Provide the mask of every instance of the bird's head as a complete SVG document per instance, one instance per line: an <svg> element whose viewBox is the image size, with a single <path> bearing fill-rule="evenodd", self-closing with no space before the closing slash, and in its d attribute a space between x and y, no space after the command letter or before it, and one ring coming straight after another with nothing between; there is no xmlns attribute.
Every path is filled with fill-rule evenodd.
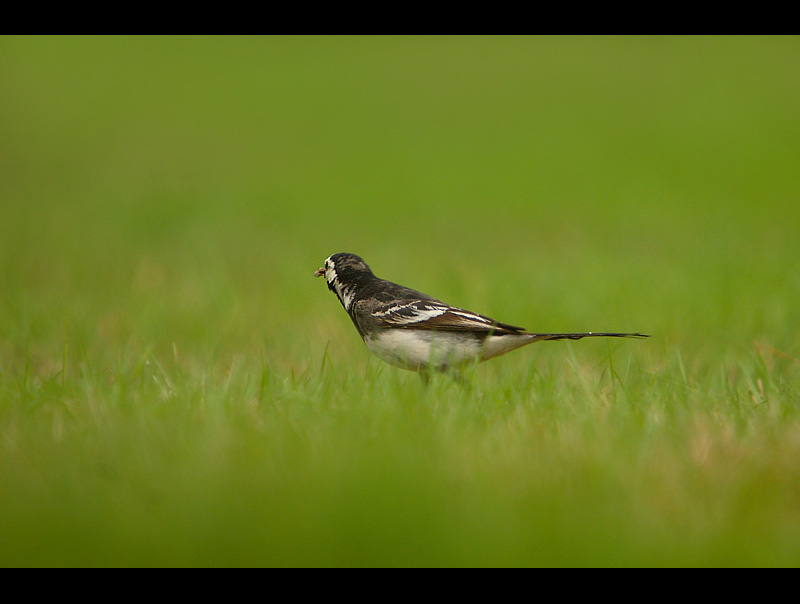
<svg viewBox="0 0 800 604"><path fill-rule="evenodd" d="M355 294L354 290L360 280L365 277L374 277L369 267L359 256L349 253L338 253L332 255L325 260L323 265L316 270L314 274L317 278L324 275L329 289L335 293L348 312Z"/></svg>

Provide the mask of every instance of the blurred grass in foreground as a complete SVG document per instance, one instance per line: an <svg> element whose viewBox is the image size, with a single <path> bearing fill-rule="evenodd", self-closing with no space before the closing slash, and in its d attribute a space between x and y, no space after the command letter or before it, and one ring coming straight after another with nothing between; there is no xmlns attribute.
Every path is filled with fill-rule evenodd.
<svg viewBox="0 0 800 604"><path fill-rule="evenodd" d="M0 565L797 565L800 560L800 438L797 415L800 362L799 45L796 38L408 38L2 37L0 41L0 425ZM444 380L425 391L417 378L371 360L333 296L311 274L324 258L337 250L361 253L378 274L469 308L540 331L627 330L654 334L647 342L546 344L516 352L469 373L467 390Z"/></svg>

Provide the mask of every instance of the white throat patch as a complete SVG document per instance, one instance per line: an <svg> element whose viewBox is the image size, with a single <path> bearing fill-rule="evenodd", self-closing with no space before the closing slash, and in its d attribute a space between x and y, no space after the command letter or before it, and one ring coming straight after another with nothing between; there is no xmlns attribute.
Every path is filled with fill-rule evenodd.
<svg viewBox="0 0 800 604"><path fill-rule="evenodd" d="M338 297L344 306L345 310L349 312L355 294L352 290L343 286L339 280L335 270L332 266L326 269L325 278L329 285L332 284Z"/></svg>

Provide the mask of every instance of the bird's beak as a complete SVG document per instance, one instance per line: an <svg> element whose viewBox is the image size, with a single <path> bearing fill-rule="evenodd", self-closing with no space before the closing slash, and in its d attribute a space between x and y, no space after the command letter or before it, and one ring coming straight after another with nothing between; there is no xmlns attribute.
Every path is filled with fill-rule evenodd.
<svg viewBox="0 0 800 604"><path fill-rule="evenodd" d="M324 267L320 267L315 271L314 276L317 277L323 276L325 273L325 269Z"/></svg>

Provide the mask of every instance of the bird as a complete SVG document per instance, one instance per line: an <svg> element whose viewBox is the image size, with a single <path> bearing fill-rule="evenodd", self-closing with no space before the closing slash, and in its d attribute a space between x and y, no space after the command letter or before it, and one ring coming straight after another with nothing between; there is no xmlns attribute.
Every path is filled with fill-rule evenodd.
<svg viewBox="0 0 800 604"><path fill-rule="evenodd" d="M494 358L532 343L545 340L576 340L589 337L645 338L650 336L638 333L598 332L564 333L533 333L519 327L458 307L447 304L419 291L376 277L362 258L352 253L337 253L328 257L314 273L315 277L324 277L328 287L337 297L369 350L384 361L399 368L421 372L438 371L442 372Z"/></svg>

